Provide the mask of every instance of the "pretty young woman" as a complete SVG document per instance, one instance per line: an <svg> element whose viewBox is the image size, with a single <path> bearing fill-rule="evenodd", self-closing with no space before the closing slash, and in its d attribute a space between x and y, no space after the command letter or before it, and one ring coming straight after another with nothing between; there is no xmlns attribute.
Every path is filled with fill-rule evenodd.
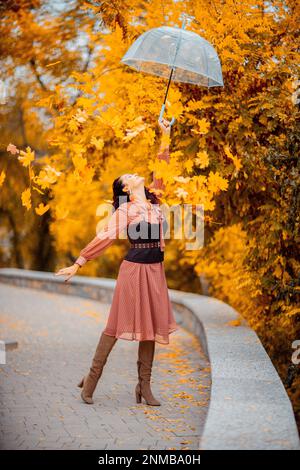
<svg viewBox="0 0 300 470"><path fill-rule="evenodd" d="M112 349L118 338L139 341L137 366L138 374L138 382L135 388L136 402L141 403L143 397L148 405L160 405L159 401L153 396L150 385L155 343L169 344L169 334L179 329L174 318L168 292L164 269L164 236L168 225L160 207L158 197L144 185L144 178L135 174L124 174L113 181L113 201L114 211L105 227L81 252L73 265L59 270L55 275L67 275L66 281L76 274L79 268L102 253L125 228L131 245L120 266L107 323L100 337L89 372L77 385L82 388L81 397L88 405L93 403L92 395L102 374L103 368ZM170 126L168 121L164 119L159 123L163 136L159 151L158 158L169 162L169 144ZM164 190L162 180L153 177L152 188Z"/></svg>

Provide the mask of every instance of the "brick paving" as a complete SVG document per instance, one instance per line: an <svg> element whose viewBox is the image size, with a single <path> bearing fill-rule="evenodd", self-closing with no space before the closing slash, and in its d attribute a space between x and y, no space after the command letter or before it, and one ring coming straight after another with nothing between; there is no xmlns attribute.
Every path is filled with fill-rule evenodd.
<svg viewBox="0 0 300 470"><path fill-rule="evenodd" d="M18 287L0 283L0 339L17 340L19 344L18 349L6 352L6 365L0 365L0 449L135 449L139 450L154 449L170 449L175 450L198 449L209 402L210 388L210 372L208 363L197 338L183 328L171 334L169 345L156 344L151 383L153 393L162 403L157 407L135 403L134 387L137 381L136 365L138 342L119 339L110 354L94 395L95 405L88 405L82 402L79 388L75 385L88 370L100 335L105 326L110 305L79 297L59 294L23 287Z"/></svg>

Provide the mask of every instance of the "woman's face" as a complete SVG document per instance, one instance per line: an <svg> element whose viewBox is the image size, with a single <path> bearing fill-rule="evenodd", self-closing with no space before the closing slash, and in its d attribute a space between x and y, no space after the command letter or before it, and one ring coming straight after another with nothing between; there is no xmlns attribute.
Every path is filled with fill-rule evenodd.
<svg viewBox="0 0 300 470"><path fill-rule="evenodd" d="M130 190L144 184L144 177L137 175L137 173L133 173L135 174L125 174L120 177L121 180L125 187L126 188L127 186L128 190Z"/></svg>

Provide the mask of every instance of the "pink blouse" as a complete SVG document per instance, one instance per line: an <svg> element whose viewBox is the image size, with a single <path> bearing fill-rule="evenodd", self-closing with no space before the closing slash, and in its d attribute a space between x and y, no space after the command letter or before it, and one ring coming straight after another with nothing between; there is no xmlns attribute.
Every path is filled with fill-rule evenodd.
<svg viewBox="0 0 300 470"><path fill-rule="evenodd" d="M164 219L162 211L158 204L152 206L152 210L148 210L145 203L134 201L129 201L131 202L122 203L112 214L108 222L105 226L103 230L98 233L80 252L78 257L75 262L81 267L87 262L99 256L104 250L110 246L113 242L123 231L129 224L138 222L146 218L152 223L160 223L160 250L164 252L165 244L162 223ZM154 175L151 188L159 189L163 191L165 187L161 179L157 179ZM158 158L169 162L169 149L167 146L163 151L158 153Z"/></svg>

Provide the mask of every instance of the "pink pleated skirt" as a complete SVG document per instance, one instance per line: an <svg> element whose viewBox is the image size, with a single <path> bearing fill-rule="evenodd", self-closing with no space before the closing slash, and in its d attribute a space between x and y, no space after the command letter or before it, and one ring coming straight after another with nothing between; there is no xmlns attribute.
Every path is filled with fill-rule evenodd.
<svg viewBox="0 0 300 470"><path fill-rule="evenodd" d="M140 341L145 340L153 340L159 343L165 344L169 344L169 334L179 329L174 317L168 291L163 262L151 263L139 263L123 260L120 266L107 323L103 333L123 339Z"/></svg>

